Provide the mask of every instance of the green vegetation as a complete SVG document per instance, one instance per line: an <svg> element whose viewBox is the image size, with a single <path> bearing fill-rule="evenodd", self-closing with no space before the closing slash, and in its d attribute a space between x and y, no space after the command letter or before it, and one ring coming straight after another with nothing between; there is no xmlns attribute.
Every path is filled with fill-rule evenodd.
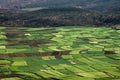
<svg viewBox="0 0 120 80"><path fill-rule="evenodd" d="M12 28L0 27L0 80L119 80L120 78L120 35L120 30L115 30L111 28L101 27L58 27L52 28L54 27L48 28Z"/></svg>

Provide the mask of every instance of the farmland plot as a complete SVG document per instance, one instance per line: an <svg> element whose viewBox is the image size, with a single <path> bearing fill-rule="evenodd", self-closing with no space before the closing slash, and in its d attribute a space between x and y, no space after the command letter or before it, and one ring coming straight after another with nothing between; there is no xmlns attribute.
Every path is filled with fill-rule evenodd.
<svg viewBox="0 0 120 80"><path fill-rule="evenodd" d="M94 28L84 27L71 27L49 28L12 28L0 27L0 80L119 80L120 78L120 30L116 30L109 28L103 27L99 28L93 27Z"/></svg>

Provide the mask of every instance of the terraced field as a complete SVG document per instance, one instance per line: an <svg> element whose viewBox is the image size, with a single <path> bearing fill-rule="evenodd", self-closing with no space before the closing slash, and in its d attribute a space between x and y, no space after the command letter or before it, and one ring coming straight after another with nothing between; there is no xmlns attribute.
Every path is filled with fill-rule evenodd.
<svg viewBox="0 0 120 80"><path fill-rule="evenodd" d="M12 28L0 27L0 80L120 80L120 30L112 30L114 29L104 27L100 28L92 27L94 28L84 27L71 27L49 28Z"/></svg>

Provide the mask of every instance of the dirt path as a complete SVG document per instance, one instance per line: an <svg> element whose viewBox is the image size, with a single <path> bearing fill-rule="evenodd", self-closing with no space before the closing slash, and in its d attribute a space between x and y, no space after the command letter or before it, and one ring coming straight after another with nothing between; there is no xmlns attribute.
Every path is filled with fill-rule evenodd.
<svg viewBox="0 0 120 80"><path fill-rule="evenodd" d="M54 51L52 52L47 52L33 53L34 54L30 53L21 53L7 54L0 54L0 58L1 58L12 57L10 58L15 57L28 57L39 56L43 57L41 56L55 56L57 58L61 58L62 55L68 55L70 51Z"/></svg>

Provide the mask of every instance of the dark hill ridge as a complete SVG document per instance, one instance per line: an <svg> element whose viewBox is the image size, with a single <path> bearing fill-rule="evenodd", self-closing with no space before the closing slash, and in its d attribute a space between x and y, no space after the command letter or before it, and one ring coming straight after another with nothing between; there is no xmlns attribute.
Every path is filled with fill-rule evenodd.
<svg viewBox="0 0 120 80"><path fill-rule="evenodd" d="M3 10L0 10L0 25L9 26L31 26L35 27L52 26L108 26L119 25L120 23L120 0L0 0L0 8Z"/></svg>
<svg viewBox="0 0 120 80"><path fill-rule="evenodd" d="M4 14L0 16L0 25L9 26L18 26L35 27L42 27L59 26L111 26L120 24L120 13L119 8L112 9L108 11L104 12L94 10L84 9L72 7L67 7L65 8L52 8L39 10L30 12L18 13L9 13L11 14L7 13L1 13Z"/></svg>
<svg viewBox="0 0 120 80"><path fill-rule="evenodd" d="M41 7L56 7L54 8L59 7L67 7L76 6L80 8L94 9L97 10L106 10L118 7L120 7L120 0L0 0L0 8L9 8L7 9L11 8L13 9L18 8L16 9L21 8L27 8L32 7L30 8Z"/></svg>

